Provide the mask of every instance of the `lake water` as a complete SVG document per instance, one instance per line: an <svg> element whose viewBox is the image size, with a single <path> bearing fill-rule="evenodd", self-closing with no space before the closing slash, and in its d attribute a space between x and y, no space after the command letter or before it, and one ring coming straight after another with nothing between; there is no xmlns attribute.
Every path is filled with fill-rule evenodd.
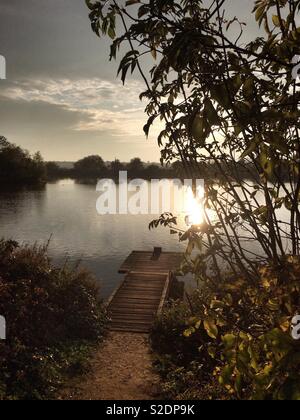
<svg viewBox="0 0 300 420"><path fill-rule="evenodd" d="M184 251L186 243L179 243L177 235L170 235L169 229L163 228L149 231L148 226L151 221L158 217L154 215L100 215L97 211L96 205L101 193L96 191L96 186L80 184L70 180L63 180L56 183L46 185L45 189L37 191L0 192L0 238L13 239L23 244L36 244L43 245L51 239L49 246L49 254L55 264L60 265L65 263L66 259L71 263L76 263L80 260L85 267L92 271L100 283L103 297L107 298L123 278L118 272L120 266L127 256L134 250L152 251L157 246L169 251ZM245 239L243 243L245 249L263 257L263 252L256 242ZM283 208L277 212L279 220L288 222L289 212ZM194 203L187 199L186 204L193 214ZM186 287L193 287L194 283L189 276L186 280ZM199 217L199 207L194 209ZM187 228L182 217L182 227ZM289 248L286 242L287 252Z"/></svg>
<svg viewBox="0 0 300 420"><path fill-rule="evenodd" d="M160 228L150 232L148 226L155 216L109 215L101 216L97 213L96 204L99 194L94 186L77 184L72 181L65 180L52 184L48 184L43 191L0 192L0 237L16 240L21 243L28 244L45 244L51 238L49 249L49 254L56 264L63 264L67 257L71 263L81 260L83 265L92 271L101 284L102 293L103 297L108 297L121 280L122 276L118 274L118 269L126 257L134 250L153 250L153 246L159 246L168 251L179 251L184 250L184 245L178 243L178 237L170 235L167 229Z"/></svg>

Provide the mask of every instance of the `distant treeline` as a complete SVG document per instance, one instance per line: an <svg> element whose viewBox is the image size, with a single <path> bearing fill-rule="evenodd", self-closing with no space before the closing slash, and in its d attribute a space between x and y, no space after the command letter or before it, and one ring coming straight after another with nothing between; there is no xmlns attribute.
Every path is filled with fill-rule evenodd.
<svg viewBox="0 0 300 420"><path fill-rule="evenodd" d="M256 168L250 163L243 161L224 162L221 158L218 162L206 161L185 169L181 162L175 162L168 166L162 166L158 164L151 164L143 162L138 158L134 158L128 163L122 163L118 160L106 163L100 156L89 156L76 162L72 167L65 167L53 162L46 163L46 170L48 179L52 180L64 178L72 178L78 180L94 181L101 178L108 178L118 180L120 171L126 171L129 179L139 178L148 180L165 178L170 179L178 178L183 179L188 178L209 180L214 181L219 181L226 178L226 174L234 174L236 179L239 177L241 181L246 180L259 181L259 176ZM277 170L277 175L283 180L289 180L289 169L282 164Z"/></svg>
<svg viewBox="0 0 300 420"><path fill-rule="evenodd" d="M47 175L50 180L65 178L71 178L79 180L93 181L102 178L108 178L118 180L120 171L127 171L129 179L141 178L148 180L153 179L174 178L178 176L180 172L180 164L176 163L169 167L163 167L158 164L149 164L145 163L139 158L134 158L128 163L122 163L118 160L108 163L106 163L100 156L94 155L82 159L75 163L73 168L69 168L63 167L54 162L48 162L46 165Z"/></svg>
<svg viewBox="0 0 300 420"><path fill-rule="evenodd" d="M81 182L93 183L102 178L110 178L118 180L120 171L127 171L129 180L139 178L147 180L155 179L192 178L199 178L212 181L222 179L222 174L227 173L238 174L241 180L249 179L256 182L257 169L244 162L239 162L225 163L221 159L218 163L214 162L208 162L200 164L194 169L192 165L188 168L190 173L188 175L180 162L176 162L169 166L165 167L158 164L153 164L145 163L139 158L134 158L128 163L123 163L117 160L107 163L98 155L89 156L77 161L74 165L67 167L60 165L55 162L45 162L39 152L33 155L19 147L8 142L5 137L0 137L0 187L23 186L39 186L43 185L48 181L53 181L66 178L71 178ZM281 166L277 171L282 180L289 180L289 172L287 167Z"/></svg>
<svg viewBox="0 0 300 420"><path fill-rule="evenodd" d="M147 180L156 179L171 179L178 178L183 179L188 178L209 180L212 181L219 181L226 178L226 173L234 174L236 179L239 177L241 181L246 180L259 181L258 170L252 164L241 161L225 162L221 159L217 162L208 161L204 163L200 163L194 166L190 165L187 171L183 166L182 163L177 161L168 166L162 166L158 164L151 164L143 162L140 158L134 158L128 163L122 163L118 160L107 163L98 155L93 155L82 159L77 162L71 167L65 167L53 162L48 162L46 165L47 178L51 180L66 178L72 178L81 181L93 182L102 178L108 178L118 180L120 171L127 171L128 179L134 179L139 178ZM289 181L289 171L287 167L282 164L277 169L277 175L282 180Z"/></svg>
<svg viewBox="0 0 300 420"><path fill-rule="evenodd" d="M147 179L160 178L158 179L176 177L179 171L177 166L181 164L175 164L171 167L165 168L157 164L147 164L136 158L125 164L117 160L107 164L100 156L95 155L84 158L75 163L72 167L65 167L53 162L45 162L39 152L32 155L27 151L7 141L5 137L0 137L0 188L23 187L23 186L38 187L43 185L48 181L53 181L66 178L72 178L79 181L88 182L95 182L101 178L109 178L118 179L120 171L128 171L128 178L140 178Z"/></svg>

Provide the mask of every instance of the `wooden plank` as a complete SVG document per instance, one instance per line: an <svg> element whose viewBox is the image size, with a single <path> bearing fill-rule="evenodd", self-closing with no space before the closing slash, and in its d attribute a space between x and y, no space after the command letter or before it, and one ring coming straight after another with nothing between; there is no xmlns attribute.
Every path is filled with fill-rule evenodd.
<svg viewBox="0 0 300 420"><path fill-rule="evenodd" d="M153 319L153 317L142 317L122 316L116 317L118 316L114 316L113 320L113 324L120 323L132 323L137 325L140 324L144 324L146 323L152 325Z"/></svg>
<svg viewBox="0 0 300 420"><path fill-rule="evenodd" d="M166 300L169 292L171 277L170 272L167 278L167 280L165 284L165 285L161 298L159 306L157 316L161 315Z"/></svg>
<svg viewBox="0 0 300 420"><path fill-rule="evenodd" d="M141 287L129 286L125 288L122 290L127 290L131 292L143 293L147 293L154 294L152 293L161 294L162 290L163 290L163 286L156 287L150 288L152 287Z"/></svg>
<svg viewBox="0 0 300 420"><path fill-rule="evenodd" d="M127 290L123 289L125 290L119 292L116 298L128 299L138 299L142 301L148 301L160 299L162 292L160 293L147 293L147 294L140 292L131 292L128 290Z"/></svg>
<svg viewBox="0 0 300 420"><path fill-rule="evenodd" d="M176 269L180 264L183 257L182 253L173 253L161 252L157 253L153 259L153 252L139 251L133 251L122 265L119 272L126 274L125 278L109 300L108 307L111 318L111 329L115 331L149 332L157 314L161 313L169 292L171 280L171 271Z"/></svg>
<svg viewBox="0 0 300 420"><path fill-rule="evenodd" d="M133 320L141 320L153 322L153 313L144 313L142 312L133 314L128 312L125 314L114 312L112 313L113 319L113 321L121 320L121 321L126 319Z"/></svg>
<svg viewBox="0 0 300 420"><path fill-rule="evenodd" d="M137 327L144 328L142 327L151 328L152 324L151 322L147 322L125 321L121 321L117 322L118 321L114 322L111 324L115 327L125 327L129 328L133 327L133 328Z"/></svg>
<svg viewBox="0 0 300 420"><path fill-rule="evenodd" d="M150 308L148 309L146 309L142 307L126 307L126 313L137 314L141 314L139 313L145 314L149 314L154 315L152 314L157 312L155 310ZM124 308L115 307L111 307L110 310L111 313L117 313L115 314L122 313L120 314L124 313Z"/></svg>
<svg viewBox="0 0 300 420"><path fill-rule="evenodd" d="M169 273L165 274L161 272L138 272L134 271L127 274L123 281L113 294L109 301L108 309L111 319L111 330L118 331L143 332L149 332L157 314L162 308L169 289L170 277Z"/></svg>
<svg viewBox="0 0 300 420"><path fill-rule="evenodd" d="M114 301L113 303L109 308L132 308L141 308L146 307L144 308L150 309L157 308L157 306L155 302L154 304L148 301L149 302L143 303L139 303L141 302L134 300L136 301L129 302L121 301L117 303Z"/></svg>
<svg viewBox="0 0 300 420"><path fill-rule="evenodd" d="M120 268L119 273L127 273L134 270L137 271L152 272L157 271L161 273L167 273L176 270L180 265L183 258L183 253L173 252L162 252L157 260L152 260L153 252L137 251L133 251L130 255L124 262Z"/></svg>
<svg viewBox="0 0 300 420"><path fill-rule="evenodd" d="M113 304L108 308L116 309L114 308L134 309L138 309L142 308L149 309L155 309L157 305L152 303L148 301L146 304L137 302L139 301L129 302L122 302L122 301L117 304L116 305L114 301Z"/></svg>
<svg viewBox="0 0 300 420"><path fill-rule="evenodd" d="M125 277L118 287L112 294L109 299L107 303L107 308L111 304L118 292L123 286L126 280L126 277Z"/></svg>

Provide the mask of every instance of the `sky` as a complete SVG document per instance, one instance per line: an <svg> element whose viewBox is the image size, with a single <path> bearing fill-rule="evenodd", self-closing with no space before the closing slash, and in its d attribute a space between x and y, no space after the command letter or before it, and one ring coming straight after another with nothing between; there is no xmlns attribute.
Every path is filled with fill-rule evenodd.
<svg viewBox="0 0 300 420"><path fill-rule="evenodd" d="M124 88L117 76L117 63L109 61L109 41L104 39L99 40L91 30L87 7L84 0L0 0L0 54L6 58L7 66L7 80L0 80L0 135L7 137L10 142L20 145L32 153L40 150L45 160L66 161L75 161L87 155L98 154L106 160L120 159L125 162L137 156L146 161L159 161L160 152L156 142L156 131L146 140L143 130L147 117L144 112L145 104L139 101L139 93L145 89L142 81L136 76L130 79ZM230 12L243 17L245 21L253 20L250 14L254 0L228 0ZM255 24L250 22L248 33L254 32Z"/></svg>

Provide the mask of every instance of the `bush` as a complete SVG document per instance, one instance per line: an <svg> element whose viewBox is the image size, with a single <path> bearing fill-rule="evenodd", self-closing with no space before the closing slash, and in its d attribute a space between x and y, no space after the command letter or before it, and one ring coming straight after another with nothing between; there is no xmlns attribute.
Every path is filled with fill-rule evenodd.
<svg viewBox="0 0 300 420"><path fill-rule="evenodd" d="M198 323L198 318L192 316L190 308L185 302L176 301L172 301L156 321L151 332L151 339L152 347L155 353L155 365L163 380L163 391L165 398L169 399L190 400L195 400L213 398L222 398L224 393L216 380L212 384L211 377L212 366L210 358L206 356L206 365L204 354L200 354L201 351L200 346L208 342L208 336L200 330L195 331L195 334L186 335L185 331ZM210 369L207 367L210 363Z"/></svg>
<svg viewBox="0 0 300 420"><path fill-rule="evenodd" d="M40 153L38 152L32 156L25 150L15 145L8 142L4 136L0 136L0 183L1 187L14 186L40 186L45 184L46 176L46 167Z"/></svg>
<svg viewBox="0 0 300 420"><path fill-rule="evenodd" d="M19 247L17 243L0 241L0 314L6 318L7 324L7 340L0 342L0 399L43 399L52 397L67 375L78 373L84 369L89 349L104 335L106 320L106 314L99 296L99 290L92 276L87 272L81 269L73 269L69 267L59 268L53 267L46 253L46 248L30 247Z"/></svg>
<svg viewBox="0 0 300 420"><path fill-rule="evenodd" d="M250 283L241 277L225 276L222 283L210 284L206 283L192 294L188 303L172 303L164 312L154 327L152 334L152 345L157 354L157 363L165 382L166 396L173 398L211 398L275 400L300 399L300 342L292 339L290 332L293 317L299 312L300 294L300 263L298 258L287 257L280 268L273 269L268 266L261 267L259 280Z"/></svg>

